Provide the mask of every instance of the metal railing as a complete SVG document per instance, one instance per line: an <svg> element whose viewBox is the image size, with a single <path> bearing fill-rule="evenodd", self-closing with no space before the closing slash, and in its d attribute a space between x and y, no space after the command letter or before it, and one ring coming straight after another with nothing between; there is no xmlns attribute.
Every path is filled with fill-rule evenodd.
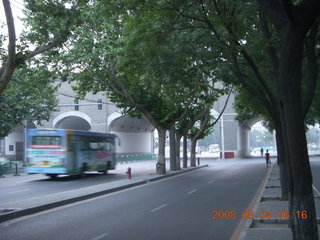
<svg viewBox="0 0 320 240"><path fill-rule="evenodd" d="M20 176L19 174L19 170L23 172L24 170L24 161L0 161L0 178L4 178L5 176L2 174L12 174L13 172L13 176ZM14 171L12 171L12 169L14 166Z"/></svg>
<svg viewBox="0 0 320 240"><path fill-rule="evenodd" d="M142 154L139 153L135 154L120 154L116 156L117 162L119 164L131 163L135 162L150 161L155 160L156 158L156 154Z"/></svg>

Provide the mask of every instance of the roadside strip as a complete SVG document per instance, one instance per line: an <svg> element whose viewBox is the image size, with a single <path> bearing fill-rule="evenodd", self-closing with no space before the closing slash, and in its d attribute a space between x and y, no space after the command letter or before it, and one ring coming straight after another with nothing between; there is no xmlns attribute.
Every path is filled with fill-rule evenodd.
<svg viewBox="0 0 320 240"><path fill-rule="evenodd" d="M276 163L274 162L269 168L256 194L249 205L247 209L247 211L251 210L255 213L258 207L260 202L269 178L271 174L273 168ZM230 239L231 240L243 240L253 220L254 219L246 219L242 218L237 226Z"/></svg>
<svg viewBox="0 0 320 240"><path fill-rule="evenodd" d="M0 209L0 223L16 218L32 214L50 209L69 204L112 193L120 191L126 189L138 186L152 182L157 181L175 176L206 167L209 165L201 165L203 166L192 167L178 171L168 173L164 175L149 176L142 176L137 179L125 180L121 180L109 183L101 184L93 186L72 190L65 192L57 193L39 197L31 199L24 201L26 207L20 205L20 207L18 202L15 206L4 209Z"/></svg>

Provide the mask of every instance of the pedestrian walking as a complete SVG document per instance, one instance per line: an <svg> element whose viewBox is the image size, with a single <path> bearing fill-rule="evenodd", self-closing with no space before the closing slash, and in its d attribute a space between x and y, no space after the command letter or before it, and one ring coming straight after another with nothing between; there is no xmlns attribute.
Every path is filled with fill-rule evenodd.
<svg viewBox="0 0 320 240"><path fill-rule="evenodd" d="M267 149L265 154L266 164L268 168L271 163L270 159L270 155Z"/></svg>
<svg viewBox="0 0 320 240"><path fill-rule="evenodd" d="M263 148L260 149L261 156L263 156L263 152L264 152Z"/></svg>

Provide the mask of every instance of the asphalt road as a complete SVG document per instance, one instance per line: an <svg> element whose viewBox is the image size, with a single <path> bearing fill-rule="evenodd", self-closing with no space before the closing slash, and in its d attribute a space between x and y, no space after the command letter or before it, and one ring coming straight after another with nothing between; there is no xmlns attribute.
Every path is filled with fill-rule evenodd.
<svg viewBox="0 0 320 240"><path fill-rule="evenodd" d="M313 178L313 184L317 191L320 191L320 161L319 157L312 157L311 159L310 157L310 162Z"/></svg>
<svg viewBox="0 0 320 240"><path fill-rule="evenodd" d="M33 240L42 239L90 240L111 239L132 240L151 239L156 240L169 239L199 239L222 240L230 238L240 220L242 211L247 209L259 186L266 173L266 168L263 161L250 160L234 161L221 162L217 161L213 166L175 177L137 187L83 202L47 211L33 215L13 220L0 224L0 240ZM212 219L212 211L230 211L235 210L239 218L235 219Z"/></svg>

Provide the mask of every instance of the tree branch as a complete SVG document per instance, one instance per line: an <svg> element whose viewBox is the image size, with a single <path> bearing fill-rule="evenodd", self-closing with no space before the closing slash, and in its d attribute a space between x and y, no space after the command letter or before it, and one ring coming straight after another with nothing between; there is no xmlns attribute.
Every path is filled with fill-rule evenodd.
<svg viewBox="0 0 320 240"><path fill-rule="evenodd" d="M118 76L114 67L114 66L111 61L108 66L110 74L111 74L112 78L116 83L119 86L116 86L112 80L110 81L106 80L105 84L118 94L128 100L130 104L142 113L150 122L154 127L158 129L163 128L157 122L150 112L143 106L142 105L137 103L129 93L125 85L122 80Z"/></svg>
<svg viewBox="0 0 320 240"><path fill-rule="evenodd" d="M24 60L29 59L35 57L35 56L45 52L52 49L66 41L61 38L57 38L55 39L49 43L40 47L38 47L32 51L28 54L26 56L24 59Z"/></svg>
<svg viewBox="0 0 320 240"><path fill-rule="evenodd" d="M176 118L171 120L168 127L169 127L174 123L178 121L179 121L185 117L186 117L187 114L189 110L190 105L191 105L195 98L197 91L198 90L194 90L190 98L184 107L184 111Z"/></svg>
<svg viewBox="0 0 320 240"><path fill-rule="evenodd" d="M265 106L268 111L268 112L272 113L272 105L263 93L258 89L251 85L245 80L244 79L243 75L241 72L236 56L232 56L233 66L233 72L243 87L253 96L259 101L260 101L263 106Z"/></svg>
<svg viewBox="0 0 320 240"><path fill-rule="evenodd" d="M277 55L276 50L274 46L268 45L266 50L269 57L269 58L272 68L271 73L272 71L273 81L276 81L278 77L279 69L279 59ZM260 12L260 16L262 32L265 38L270 41L272 37L272 33L269 28L268 25L267 20L264 15L264 14Z"/></svg>
<svg viewBox="0 0 320 240"><path fill-rule="evenodd" d="M198 132L193 136L192 141L195 141L199 139L203 134L206 130L210 128L208 124L210 119L210 115L208 113L206 116L205 114L204 120L203 120L200 128Z"/></svg>
<svg viewBox="0 0 320 240"><path fill-rule="evenodd" d="M16 56L16 38L14 22L12 11L9 0L2 0L6 17L7 26L8 30L9 41L8 50L8 56L5 62L1 67L0 74L0 93L2 93L11 79L13 75L16 65L15 63L16 59L15 54Z"/></svg>
<svg viewBox="0 0 320 240"><path fill-rule="evenodd" d="M232 86L229 92L223 108L219 114L219 115L212 124L210 124L208 128L213 127L219 120L223 114L226 108L230 97L233 90L234 86Z"/></svg>
<svg viewBox="0 0 320 240"><path fill-rule="evenodd" d="M249 66L256 78L260 84L262 89L265 91L266 95L270 100L271 101L273 101L273 94L266 81L261 74L258 67L255 63L254 61L244 48L241 45L238 40L236 35L233 30L231 23L226 23L222 14L218 6L217 0L214 0L214 5L217 12L221 20L231 39L231 40L234 44L236 46L241 48L240 52ZM240 69L237 62L236 49L234 48L235 49L231 49L230 53L232 56L233 63L237 65L236 68L239 73ZM232 9L232 17L235 13L235 9ZM246 81L242 77L241 76L242 82ZM242 74L238 74L239 76Z"/></svg>
<svg viewBox="0 0 320 240"><path fill-rule="evenodd" d="M42 53L50 50L57 46L66 41L66 36L71 33L69 31L71 24L72 19L73 21L73 14L69 15L67 21L65 29L62 33L67 35L55 39L49 43L40 47L38 47L34 50L22 56L18 57L16 55L16 37L15 32L14 21L10 4L10 0L2 0L4 8L7 21L8 33L9 38L8 55L6 62L1 65L0 72L0 93L2 93L11 79L16 68L20 65L25 63L25 61L38 55ZM76 0L74 4L71 9L76 9L80 3L80 0Z"/></svg>

